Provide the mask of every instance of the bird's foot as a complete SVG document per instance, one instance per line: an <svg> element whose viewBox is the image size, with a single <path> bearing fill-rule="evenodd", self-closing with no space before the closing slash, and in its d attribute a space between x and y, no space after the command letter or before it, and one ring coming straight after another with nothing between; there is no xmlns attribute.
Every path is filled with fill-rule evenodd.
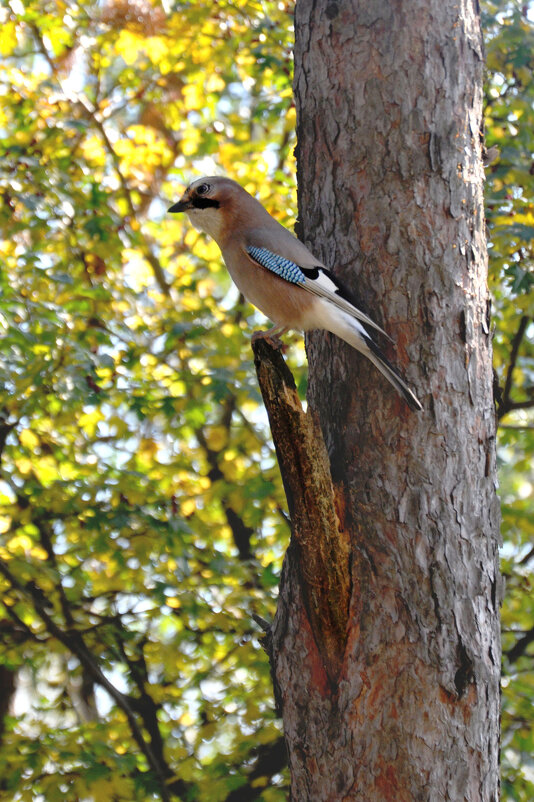
<svg viewBox="0 0 534 802"><path fill-rule="evenodd" d="M274 327L266 331L261 330L253 332L251 340L253 343L259 340L265 340L276 350L282 350L286 347L278 335L284 333L288 329L283 327Z"/></svg>

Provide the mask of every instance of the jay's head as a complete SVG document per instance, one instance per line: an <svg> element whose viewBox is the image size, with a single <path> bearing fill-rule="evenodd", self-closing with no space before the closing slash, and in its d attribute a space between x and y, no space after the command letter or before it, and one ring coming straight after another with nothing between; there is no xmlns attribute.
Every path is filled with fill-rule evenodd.
<svg viewBox="0 0 534 802"><path fill-rule="evenodd" d="M258 201L236 182L228 178L219 176L208 176L196 180L186 189L179 201L169 208L170 213L185 212L195 227L205 232L215 239L221 247L231 238L237 236L246 229L252 227L259 227L273 221Z"/></svg>
<svg viewBox="0 0 534 802"><path fill-rule="evenodd" d="M167 210L172 213L185 212L195 227L207 233L218 241L224 235L224 229L228 226L240 205L246 202L245 197L250 197L246 191L235 182L228 178L217 176L208 176L196 180L186 189L179 201Z"/></svg>

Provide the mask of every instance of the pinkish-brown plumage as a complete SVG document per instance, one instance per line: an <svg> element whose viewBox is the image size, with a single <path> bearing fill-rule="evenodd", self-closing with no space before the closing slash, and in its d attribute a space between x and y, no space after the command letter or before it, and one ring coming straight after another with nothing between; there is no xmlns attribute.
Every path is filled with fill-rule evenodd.
<svg viewBox="0 0 534 802"><path fill-rule="evenodd" d="M348 294L339 284L333 275L295 236L281 225L240 185L226 177L208 176L195 181L187 188L179 202L170 208L171 212L186 212L194 226L211 236L219 245L226 265L234 282L245 297L274 323L276 327L266 334L280 333L288 329L308 330L319 328L334 333L366 356L399 392L413 409L421 409L421 404L402 378L378 348L365 326L382 331L379 326L357 308Z"/></svg>

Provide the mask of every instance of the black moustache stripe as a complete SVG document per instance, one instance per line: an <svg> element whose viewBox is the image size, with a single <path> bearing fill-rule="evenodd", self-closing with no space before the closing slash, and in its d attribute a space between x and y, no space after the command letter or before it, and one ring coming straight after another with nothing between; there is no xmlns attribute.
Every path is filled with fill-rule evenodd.
<svg viewBox="0 0 534 802"><path fill-rule="evenodd" d="M196 197L191 201L193 207L196 209L204 209L212 207L213 208L219 208L220 204L218 200L208 198Z"/></svg>

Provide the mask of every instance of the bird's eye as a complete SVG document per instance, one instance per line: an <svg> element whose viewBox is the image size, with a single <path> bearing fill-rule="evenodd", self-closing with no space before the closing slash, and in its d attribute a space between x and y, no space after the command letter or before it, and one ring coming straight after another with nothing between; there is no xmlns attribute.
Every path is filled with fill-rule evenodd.
<svg viewBox="0 0 534 802"><path fill-rule="evenodd" d="M207 183L202 183L196 190L197 195L203 195L207 193L209 191L210 187Z"/></svg>

